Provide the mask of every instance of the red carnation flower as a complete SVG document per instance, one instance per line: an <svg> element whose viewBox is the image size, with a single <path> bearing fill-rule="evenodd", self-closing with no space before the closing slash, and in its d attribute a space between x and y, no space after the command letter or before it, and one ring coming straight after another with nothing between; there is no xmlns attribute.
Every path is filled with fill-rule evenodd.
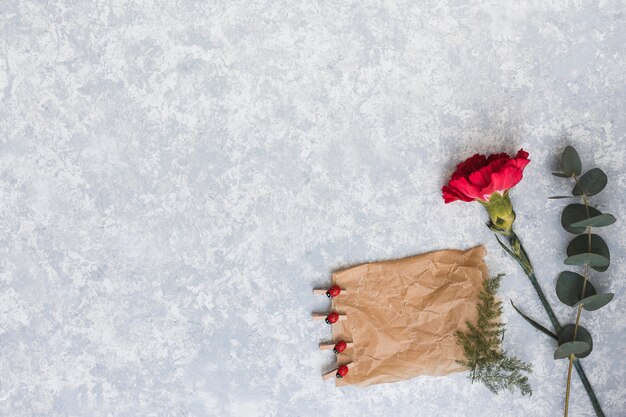
<svg viewBox="0 0 626 417"><path fill-rule="evenodd" d="M474 155L458 165L448 184L442 188L444 202L448 203L459 200L468 202L479 201L486 209L490 217L489 227L496 232L509 237L512 233L512 228L515 216L509 196L509 190L523 179L523 170L530 161L528 158L529 154L521 148L514 158L505 153L493 154L489 156L478 154Z"/></svg>
<svg viewBox="0 0 626 417"><path fill-rule="evenodd" d="M474 155L458 165L449 182L442 190L444 201L448 203L459 200L467 202L478 200L485 202L489 200L490 196L496 192L502 195L522 180L523 176L523 170L530 161L526 151L520 149L514 158L505 153L494 154L487 156L479 154Z"/></svg>

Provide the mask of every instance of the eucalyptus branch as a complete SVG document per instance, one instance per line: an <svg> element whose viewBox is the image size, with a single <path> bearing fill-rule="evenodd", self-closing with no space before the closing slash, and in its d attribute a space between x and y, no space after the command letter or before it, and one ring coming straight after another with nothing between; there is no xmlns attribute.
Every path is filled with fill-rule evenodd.
<svg viewBox="0 0 626 417"><path fill-rule="evenodd" d="M569 145L563 152L562 157L563 173L554 173L555 176L574 179L573 196L580 196L583 204L570 204L562 212L561 223L568 232L579 235L568 244L566 265L578 265L583 267L583 276L566 270L561 273L557 282L556 293L562 302L577 309L575 323L565 326L558 335L558 347L555 352L555 359L568 358L568 366L564 410L564 417L568 417L571 386L572 367L576 368L580 375L582 368L578 360L589 355L593 347L593 341L590 333L580 325L583 309L593 311L602 307L612 300L613 293L598 294L593 286L589 281L591 268L601 272L605 271L610 263L610 255L607 245L601 237L592 233L592 227L603 227L614 223L615 219L612 215L603 213L589 205L588 197L593 196L603 190L608 181L605 172L595 167L578 178L582 171L582 165L577 151ZM592 393L588 380L581 374L581 380L588 393ZM597 415L604 415L596 401L591 400Z"/></svg>

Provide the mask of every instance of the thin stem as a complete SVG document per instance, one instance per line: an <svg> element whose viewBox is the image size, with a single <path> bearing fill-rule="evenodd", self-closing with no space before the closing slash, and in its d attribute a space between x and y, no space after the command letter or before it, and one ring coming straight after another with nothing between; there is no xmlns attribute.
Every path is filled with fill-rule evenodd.
<svg viewBox="0 0 626 417"><path fill-rule="evenodd" d="M569 361L566 388L564 413L564 417L568 417L568 410L570 394L571 380L571 372L575 356L572 353L569 357ZM581 300L585 298L587 284L589 276L589 264L585 262L584 269L584 279L580 298ZM577 335L582 313L583 306L581 303L577 309L576 318L573 335L573 341L577 340ZM588 246L588 253L591 253L591 226L587 226ZM589 207L586 194L582 193L582 199L586 209L587 218L589 218ZM574 174L573 177L578 187L578 180Z"/></svg>
<svg viewBox="0 0 626 417"><path fill-rule="evenodd" d="M571 378L572 366L574 358L574 355L570 355L569 358L569 363L567 380L566 391L566 395L564 413L564 417L568 417L568 410L570 391Z"/></svg>

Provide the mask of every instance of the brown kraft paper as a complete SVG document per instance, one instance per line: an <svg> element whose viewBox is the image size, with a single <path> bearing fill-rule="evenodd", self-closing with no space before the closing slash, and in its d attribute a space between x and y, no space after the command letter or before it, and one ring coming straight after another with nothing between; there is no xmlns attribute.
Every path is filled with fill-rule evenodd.
<svg viewBox="0 0 626 417"><path fill-rule="evenodd" d="M454 334L455 330L466 330L466 321L475 322L477 318L476 308L482 284L489 274L483 260L486 250L480 246L469 250L442 250L397 260L370 263L357 266L333 273L332 282L347 290L332 300L333 310L347 315L347 320L340 321L332 325L333 341L353 341L353 347L338 355L338 365L353 363L352 369L341 379L336 379L336 386L355 385L363 386L404 380L420 375L444 375L465 370L455 361L464 359L462 348L457 345Z"/></svg>

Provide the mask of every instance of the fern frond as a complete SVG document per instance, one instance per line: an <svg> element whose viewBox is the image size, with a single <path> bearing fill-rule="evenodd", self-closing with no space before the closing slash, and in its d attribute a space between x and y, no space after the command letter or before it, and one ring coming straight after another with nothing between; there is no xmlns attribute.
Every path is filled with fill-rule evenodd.
<svg viewBox="0 0 626 417"><path fill-rule="evenodd" d="M503 274L484 280L477 307L478 318L475 324L466 321L467 332L456 331L455 334L458 344L463 348L465 359L457 362L468 369L472 383L476 381L482 382L489 390L496 394L503 390L508 390L512 392L519 390L522 395L532 395L532 391L529 383L527 374L533 371L531 365L514 356L510 356L501 347L501 343L504 337L505 326L500 320L503 308L501 302L495 298L503 276Z"/></svg>

